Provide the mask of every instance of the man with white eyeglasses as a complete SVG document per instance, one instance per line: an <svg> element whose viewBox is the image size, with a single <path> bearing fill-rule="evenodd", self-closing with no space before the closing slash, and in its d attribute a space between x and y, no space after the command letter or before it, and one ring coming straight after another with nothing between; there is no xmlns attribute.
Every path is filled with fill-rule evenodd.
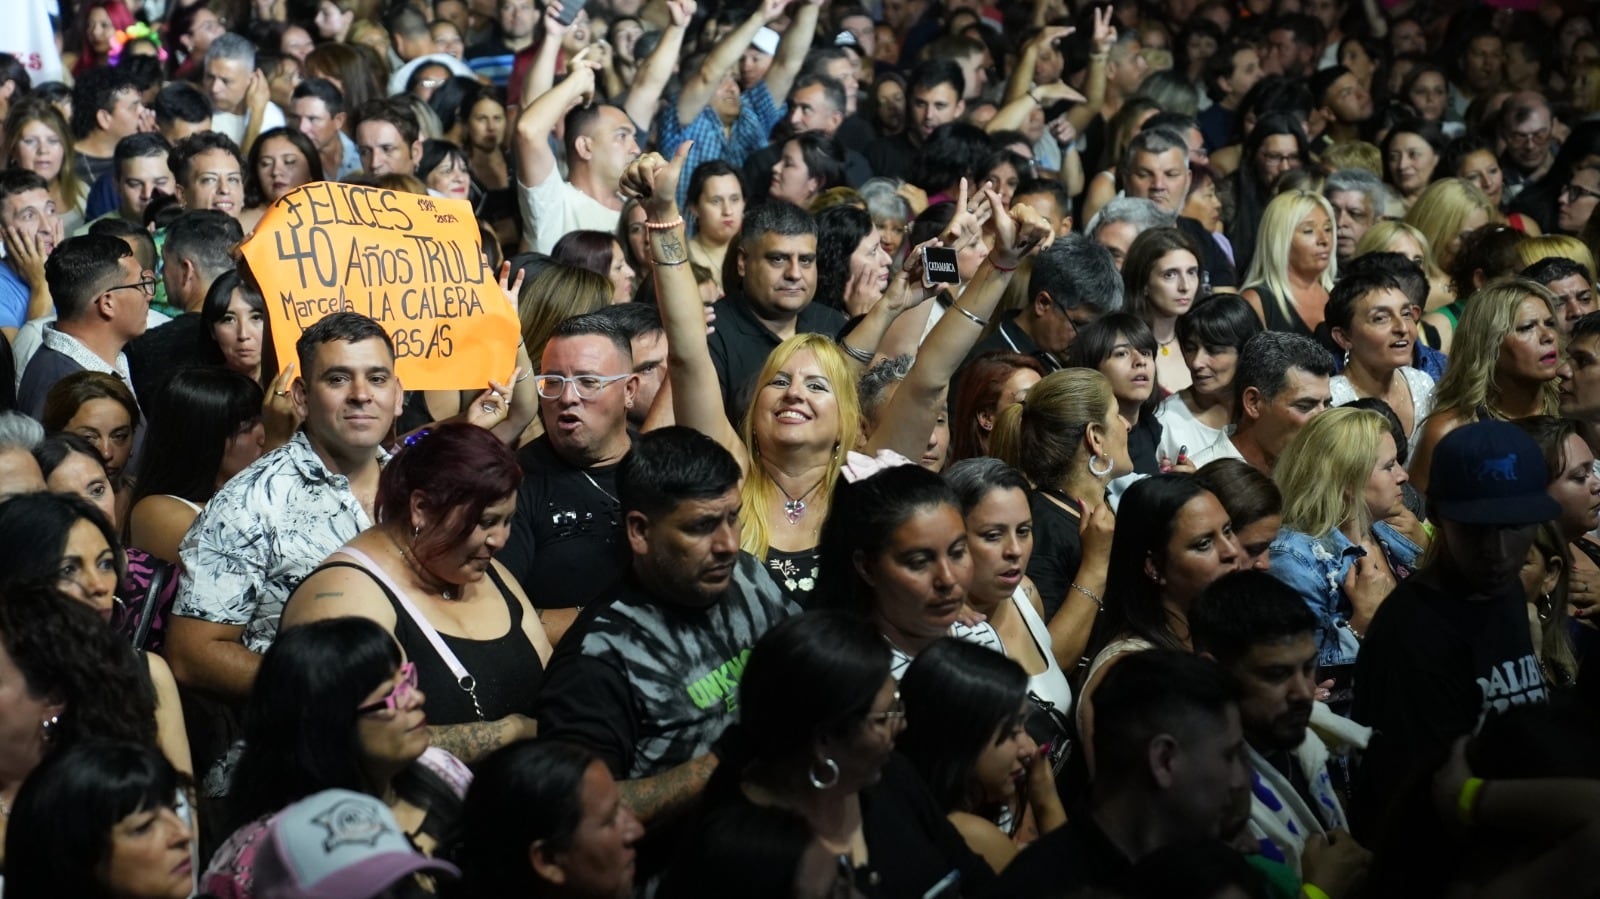
<svg viewBox="0 0 1600 899"><path fill-rule="evenodd" d="M538 609L548 637L555 644L586 602L615 585L626 560L616 488L616 469L633 444L626 425L639 388L628 335L605 317L589 314L562 321L545 346L535 379L545 433L518 452L524 474L510 536L498 558L522 584Z"/></svg>

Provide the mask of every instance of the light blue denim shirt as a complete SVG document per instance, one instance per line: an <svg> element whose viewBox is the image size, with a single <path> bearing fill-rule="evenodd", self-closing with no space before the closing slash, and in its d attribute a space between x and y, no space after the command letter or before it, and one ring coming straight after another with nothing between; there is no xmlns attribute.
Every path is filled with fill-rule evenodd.
<svg viewBox="0 0 1600 899"><path fill-rule="evenodd" d="M1337 529L1318 538L1283 527L1271 545L1269 551L1270 573L1299 593L1318 620L1317 639L1319 668L1355 663L1360 642L1347 624L1353 608L1343 589L1344 581L1356 559L1365 556L1366 552ZM1412 572L1423 550L1385 522L1373 524L1373 532L1382 547L1397 580L1403 580Z"/></svg>

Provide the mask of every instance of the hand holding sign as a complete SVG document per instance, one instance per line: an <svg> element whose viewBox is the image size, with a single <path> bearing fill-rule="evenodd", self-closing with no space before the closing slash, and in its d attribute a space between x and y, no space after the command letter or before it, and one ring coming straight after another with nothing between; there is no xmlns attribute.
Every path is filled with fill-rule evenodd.
<svg viewBox="0 0 1600 899"><path fill-rule="evenodd" d="M343 183L315 182L290 192L272 205L241 250L266 299L273 340L279 359L295 359L294 344L304 329L335 310L367 315L384 327L395 344L397 373L408 390L473 390L514 368L519 323L513 306L502 299L491 271L483 260L478 229L469 203Z"/></svg>

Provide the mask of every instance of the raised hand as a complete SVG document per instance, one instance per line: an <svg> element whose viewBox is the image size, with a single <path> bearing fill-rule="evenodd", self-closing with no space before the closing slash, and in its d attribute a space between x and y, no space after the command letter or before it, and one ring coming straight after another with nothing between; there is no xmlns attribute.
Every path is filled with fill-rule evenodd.
<svg viewBox="0 0 1600 899"><path fill-rule="evenodd" d="M955 214L940 234L939 240L945 247L956 248L963 247L981 238L983 222L988 216L979 214L979 204L968 202L969 190L967 179L963 178L959 183L958 198Z"/></svg>
<svg viewBox="0 0 1600 899"><path fill-rule="evenodd" d="M1094 26L1092 34L1092 42L1095 54L1108 52L1117 39L1117 30L1112 24L1112 18L1113 6L1107 5L1094 10Z"/></svg>
<svg viewBox="0 0 1600 899"><path fill-rule="evenodd" d="M247 86L245 96L247 108L254 111L261 111L265 109L270 99L270 88L267 80L260 69L252 70Z"/></svg>
<svg viewBox="0 0 1600 899"><path fill-rule="evenodd" d="M769 23L782 17L791 0L764 0L760 9L760 14L764 22Z"/></svg>
<svg viewBox="0 0 1600 899"><path fill-rule="evenodd" d="M1074 33L1077 28L1068 26L1047 26L1034 36L1028 43L1035 51L1039 50Z"/></svg>
<svg viewBox="0 0 1600 899"><path fill-rule="evenodd" d="M559 44L569 30L569 26L560 21L561 3L551 3L546 7L543 19L543 24L547 37Z"/></svg>
<svg viewBox="0 0 1600 899"><path fill-rule="evenodd" d="M683 168L693 142L686 141L680 144L670 162L658 153L644 153L626 168L620 182L621 191L626 195L638 198L652 221L672 221L678 217L676 195Z"/></svg>
<svg viewBox="0 0 1600 899"><path fill-rule="evenodd" d="M1055 237L1054 230L1043 216L1027 204L1017 204L1007 211L997 193L986 187L985 191L994 212L991 222L995 232L995 243L991 253L991 260L999 269L1014 269L1022 258L1050 246Z"/></svg>
<svg viewBox="0 0 1600 899"><path fill-rule="evenodd" d="M571 89L577 92L577 105L586 106L593 102L596 86L596 74L601 64L595 57L592 47L587 47L570 58L567 62L568 76L563 85L571 84Z"/></svg>
<svg viewBox="0 0 1600 899"><path fill-rule="evenodd" d="M490 380L488 389L473 400L464 412L466 422L490 431L505 420L509 414L509 400L513 393L513 386L521 372L521 366L516 366L505 384Z"/></svg>
<svg viewBox="0 0 1600 899"><path fill-rule="evenodd" d="M32 230L24 230L15 226L8 226L4 232L4 245L7 257L12 260L18 273L32 289L45 286L45 264L47 255L36 232Z"/></svg>
<svg viewBox="0 0 1600 899"><path fill-rule="evenodd" d="M667 5L672 25L676 27L687 27L692 20L697 10L696 0L667 0Z"/></svg>

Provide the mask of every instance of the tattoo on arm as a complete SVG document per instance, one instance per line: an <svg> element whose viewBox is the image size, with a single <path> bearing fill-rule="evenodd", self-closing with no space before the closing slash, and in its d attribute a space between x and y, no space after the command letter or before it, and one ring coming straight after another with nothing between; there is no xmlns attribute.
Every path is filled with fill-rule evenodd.
<svg viewBox="0 0 1600 899"><path fill-rule="evenodd" d="M718 764L717 757L709 752L653 777L623 781L618 784L624 802L640 821L647 824L657 817L680 808L699 794Z"/></svg>
<svg viewBox="0 0 1600 899"><path fill-rule="evenodd" d="M318 592L313 595L313 599L321 599L342 597L345 594L342 592Z"/></svg>
<svg viewBox="0 0 1600 899"><path fill-rule="evenodd" d="M467 764L475 763L507 743L507 729L502 721L487 721L450 725L429 725L429 732L433 745L446 750Z"/></svg>
<svg viewBox="0 0 1600 899"><path fill-rule="evenodd" d="M684 244L677 235L669 231L660 235L657 247L660 252L659 262L666 264L678 264L688 260L687 250Z"/></svg>

